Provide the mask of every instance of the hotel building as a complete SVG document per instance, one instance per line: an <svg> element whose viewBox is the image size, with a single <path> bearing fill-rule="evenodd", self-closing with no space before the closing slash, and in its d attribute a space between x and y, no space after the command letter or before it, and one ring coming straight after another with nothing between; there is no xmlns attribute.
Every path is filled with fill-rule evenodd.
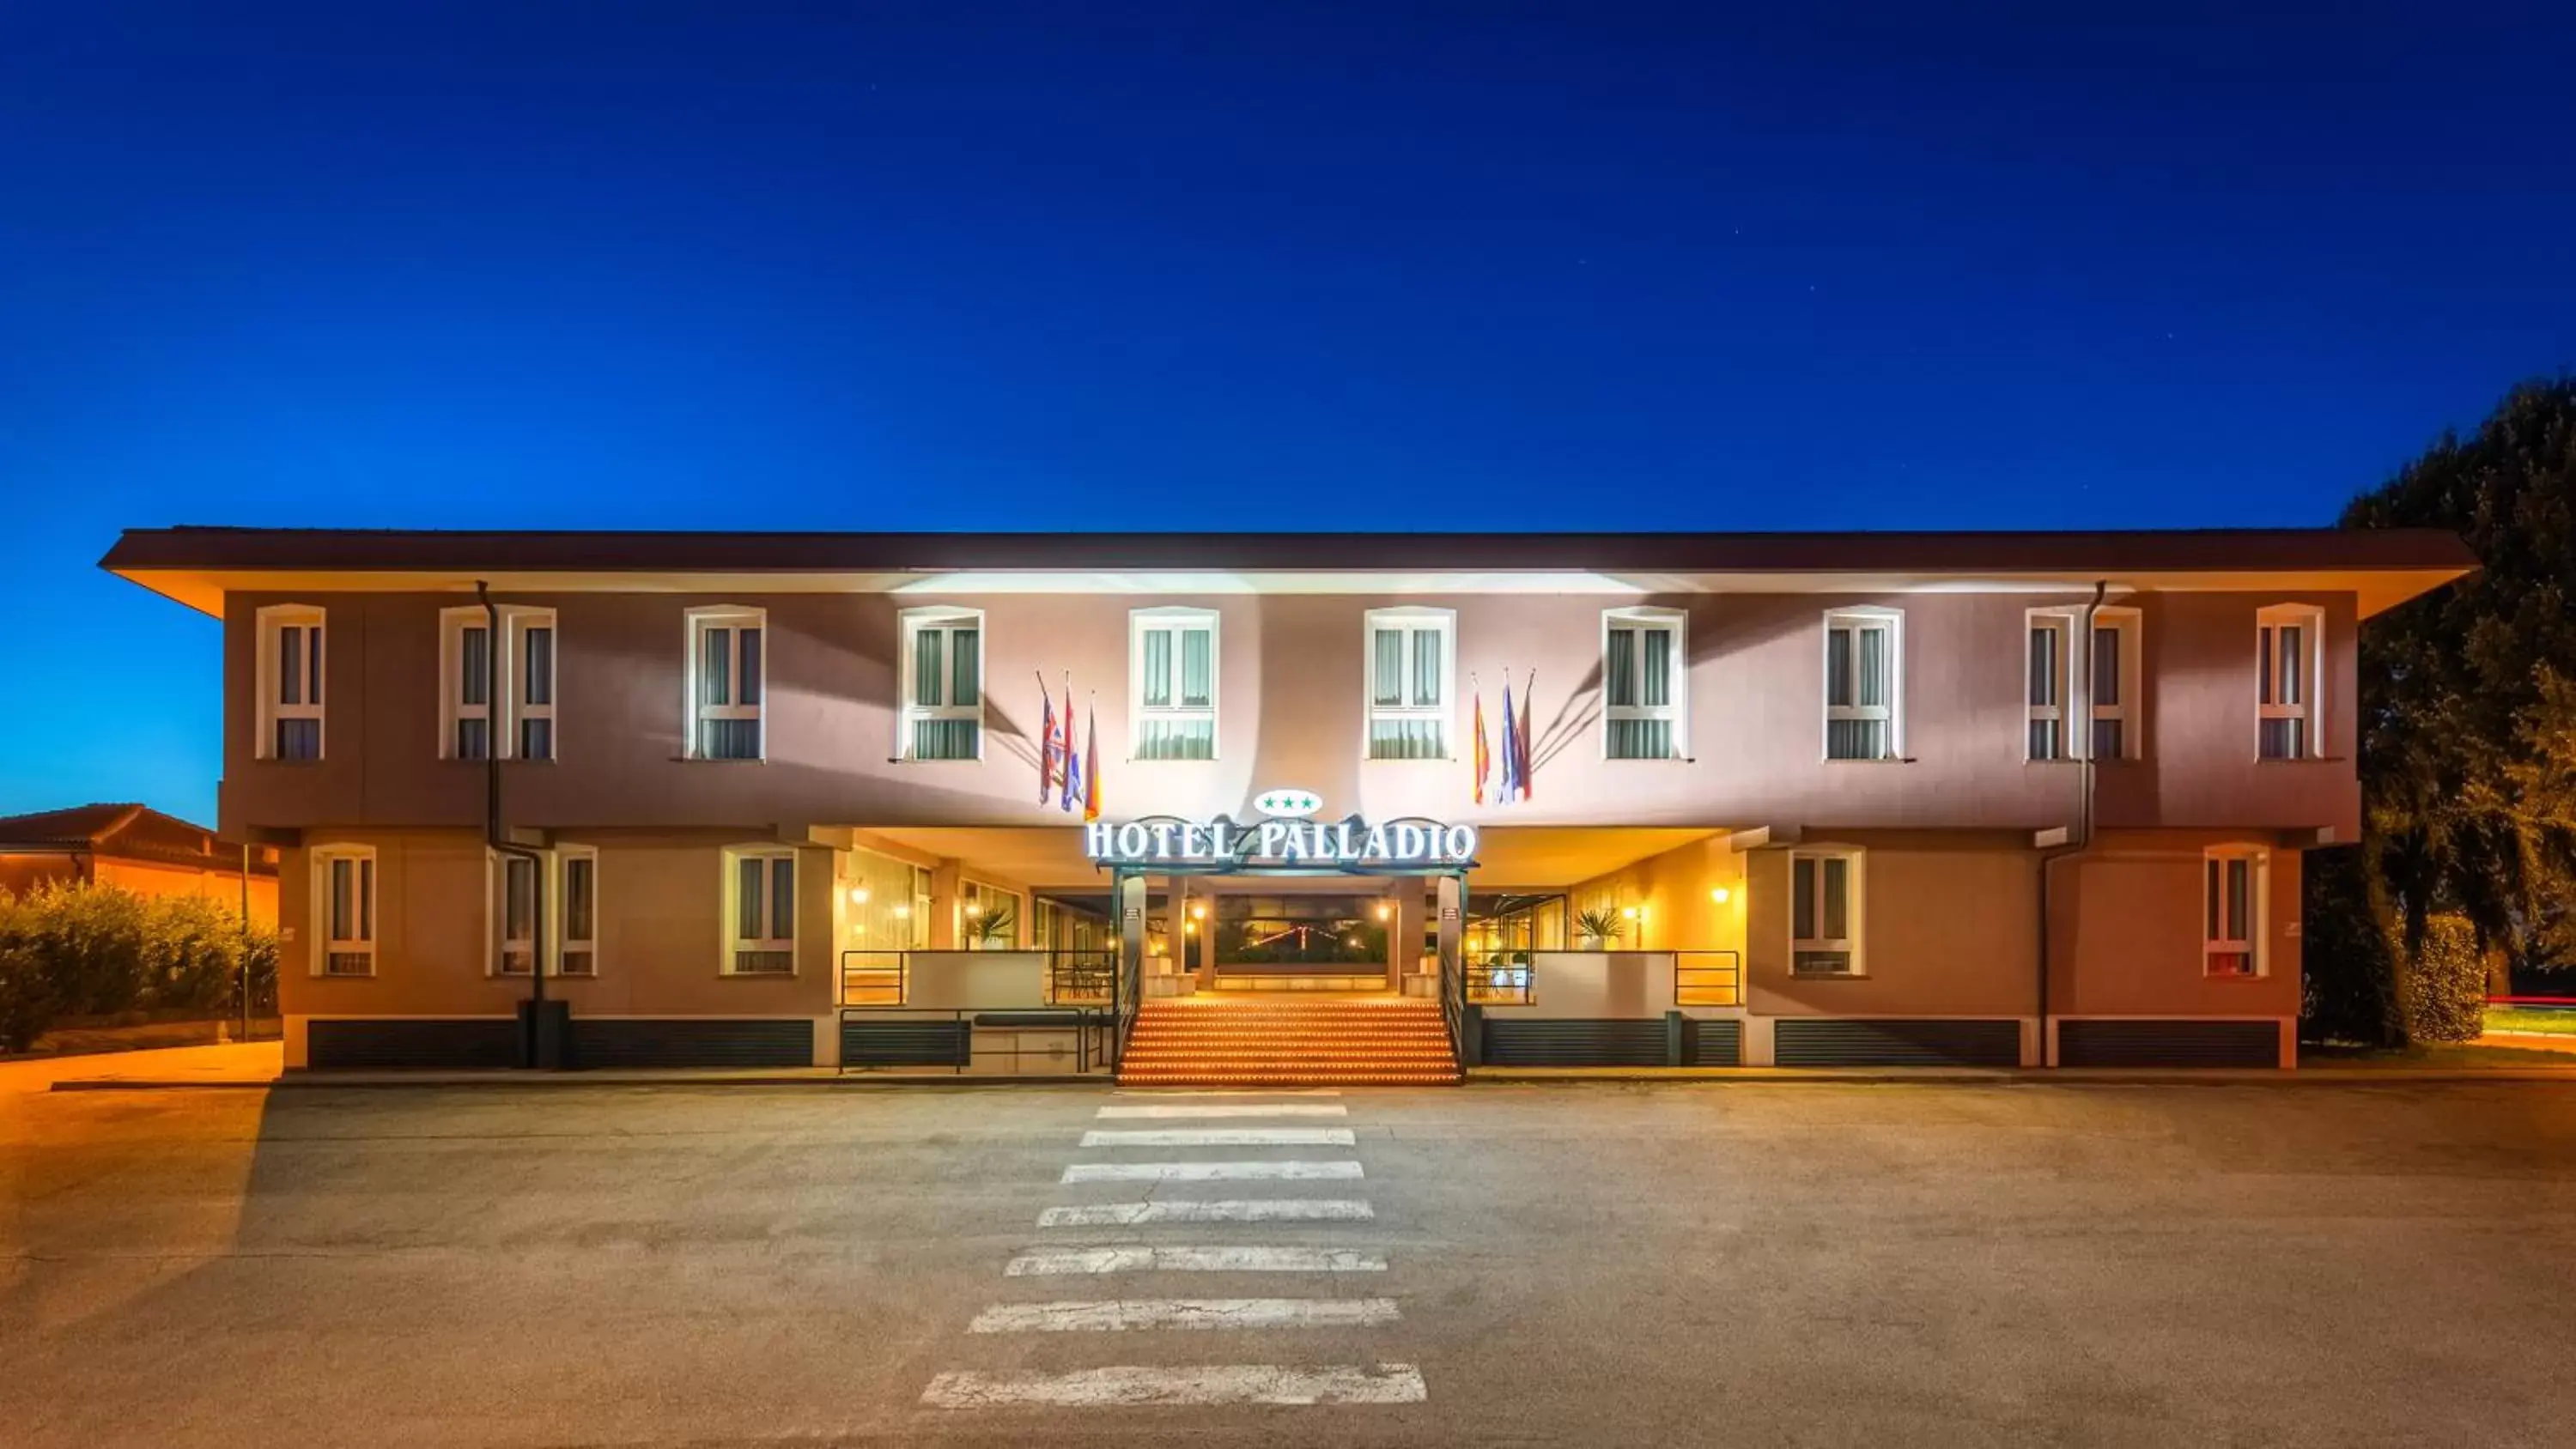
<svg viewBox="0 0 2576 1449"><path fill-rule="evenodd" d="M1045 1074L1116 1069L1135 1081L1432 1080L1491 1065L2293 1065L2303 849L2357 838L2355 640L2372 616L2466 573L2472 557L2446 533L2310 531L1784 535L985 535L378 532L180 528L127 532L103 566L222 623L224 754L219 833L281 851L282 995L289 1066L724 1064ZM1061 778L1068 717L1080 788Z"/></svg>

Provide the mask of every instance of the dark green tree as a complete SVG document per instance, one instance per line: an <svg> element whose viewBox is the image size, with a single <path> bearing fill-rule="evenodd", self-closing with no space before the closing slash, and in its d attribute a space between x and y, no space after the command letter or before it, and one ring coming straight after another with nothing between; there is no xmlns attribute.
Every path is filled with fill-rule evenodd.
<svg viewBox="0 0 2576 1449"><path fill-rule="evenodd" d="M2386 484L2352 501L2341 522L2352 528L2431 526L2458 532L2482 561L2481 572L2373 620L2360 642L2361 771L2370 895L2414 955L2436 913L2465 915L2492 961L2576 962L2576 682L2576 387L2574 378L2518 386L2468 439L2448 434Z"/></svg>

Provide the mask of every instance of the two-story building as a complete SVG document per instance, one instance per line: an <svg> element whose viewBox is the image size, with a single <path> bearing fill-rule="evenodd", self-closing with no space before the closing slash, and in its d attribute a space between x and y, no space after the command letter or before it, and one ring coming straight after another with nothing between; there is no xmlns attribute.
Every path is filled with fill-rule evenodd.
<svg viewBox="0 0 2576 1449"><path fill-rule="evenodd" d="M104 567L224 622L222 834L283 849L281 992L291 1065L507 1062L532 988L568 1005L581 1062L851 1064L936 1060L1008 1071L1063 1006L1436 998L1460 1053L1497 1062L2291 1064L2299 999L2301 850L2357 838L2355 638L2367 619L2474 567L2444 533L2303 531L1782 535L972 535L381 532L180 528L128 532Z"/></svg>

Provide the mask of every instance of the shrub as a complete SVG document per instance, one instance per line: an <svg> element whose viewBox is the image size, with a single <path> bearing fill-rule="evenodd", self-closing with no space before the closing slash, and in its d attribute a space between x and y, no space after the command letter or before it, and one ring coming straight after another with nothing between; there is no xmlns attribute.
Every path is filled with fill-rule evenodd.
<svg viewBox="0 0 2576 1449"><path fill-rule="evenodd" d="M275 1011L277 943L274 931L262 928L245 934L239 916L217 900L188 894L147 898L113 885L50 883L13 897L0 892L0 1051L24 1052L60 1018L145 1011L238 1016L246 959L254 1014Z"/></svg>
<svg viewBox="0 0 2576 1449"><path fill-rule="evenodd" d="M2302 863L2302 991L2300 1028L2303 1041L2388 1046L2400 1041L2403 1026L2396 1004L2396 959L2371 903L2366 859L2359 845L2307 850Z"/></svg>
<svg viewBox="0 0 2576 1449"><path fill-rule="evenodd" d="M2406 964L2401 983L2400 1001L2407 1037L2417 1042L2450 1042L2470 1040L2482 1033L2488 970L2473 927L2464 915L2446 913L2428 917L2421 947Z"/></svg>
<svg viewBox="0 0 2576 1449"><path fill-rule="evenodd" d="M108 1015L133 1009L145 992L147 913L145 898L120 887L49 881L20 896L18 918L19 938L34 952L64 1015Z"/></svg>

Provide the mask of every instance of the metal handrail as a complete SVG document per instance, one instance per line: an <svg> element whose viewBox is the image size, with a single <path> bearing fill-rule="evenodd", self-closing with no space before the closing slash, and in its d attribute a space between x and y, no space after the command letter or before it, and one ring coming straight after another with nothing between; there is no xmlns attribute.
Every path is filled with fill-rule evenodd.
<svg viewBox="0 0 2576 1449"><path fill-rule="evenodd" d="M905 1020L948 1021L966 1026L970 1031L985 1030L1016 1032L1071 1029L1076 1034L1077 1074L1089 1074L1095 1054L1106 1061L1108 1053L1093 1045L1093 1037L1106 1031L1109 1014L1097 1008L1084 1006L1025 1008L961 1007L911 1007L898 1005L842 1006L837 1010L843 1023L875 1013L902 1013ZM1024 1014L1030 1010L1070 1015L1076 1019L1070 1026L984 1025L975 1018ZM974 1053L970 1044L966 1059L952 1064L952 1071L961 1075L970 1068ZM840 1076L852 1070L844 1059L835 1073ZM1010 1054L1015 1060L1024 1053L1015 1042Z"/></svg>
<svg viewBox="0 0 2576 1449"><path fill-rule="evenodd" d="M910 951L869 948L851 948L841 951L838 1002L843 1007L870 1007L901 1006L908 997ZM852 965L852 957L892 958L892 964Z"/></svg>
<svg viewBox="0 0 2576 1449"><path fill-rule="evenodd" d="M1740 953L1732 949L1678 950L1671 953L1674 958L1674 1005L1679 1006L1736 1007L1743 1005L1743 979Z"/></svg>
<svg viewBox="0 0 2576 1449"><path fill-rule="evenodd" d="M1130 955L1122 950L1112 980L1110 1012L1114 1023L1109 1058L1113 1070L1121 1064L1136 1022L1142 998L1142 954Z"/></svg>
<svg viewBox="0 0 2576 1449"><path fill-rule="evenodd" d="M1481 1004L1532 1005L1534 980L1531 953L1523 949L1492 953L1467 965L1464 974L1465 1000Z"/></svg>
<svg viewBox="0 0 2576 1449"><path fill-rule="evenodd" d="M1107 949L1067 950L1047 951L1046 993L1049 1003L1097 1005L1112 1003L1116 995L1117 956L1115 951Z"/></svg>

